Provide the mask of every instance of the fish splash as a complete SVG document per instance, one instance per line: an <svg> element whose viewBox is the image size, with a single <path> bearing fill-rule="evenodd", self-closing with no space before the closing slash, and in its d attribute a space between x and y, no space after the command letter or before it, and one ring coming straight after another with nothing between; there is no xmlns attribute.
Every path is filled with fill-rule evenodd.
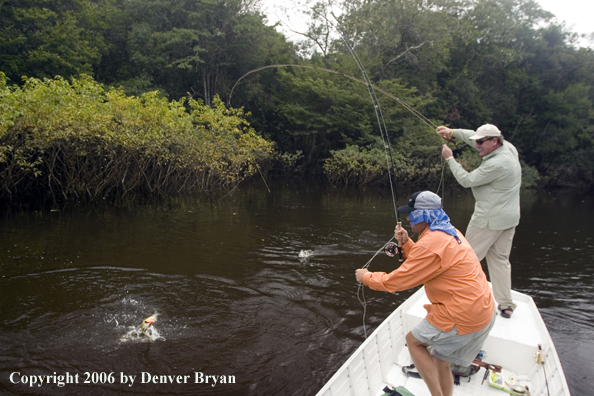
<svg viewBox="0 0 594 396"><path fill-rule="evenodd" d="M148 338L152 332L151 328L152 328L153 324L157 321L158 312L156 312L151 316L150 316L144 320L142 324L139 326L143 332Z"/></svg>
<svg viewBox="0 0 594 396"><path fill-rule="evenodd" d="M154 314L143 320L143 322L138 326L132 327L126 334L122 336L121 340L122 342L133 341L147 341L151 342L155 341L159 339L164 340L160 335L156 328L152 325L157 321L157 316L160 314L156 312Z"/></svg>
<svg viewBox="0 0 594 396"><path fill-rule="evenodd" d="M308 258L313 255L313 251L311 250L301 250L298 256L300 258Z"/></svg>
<svg viewBox="0 0 594 396"><path fill-rule="evenodd" d="M144 332L143 332L139 326L130 326L129 331L120 338L120 342L153 342L159 340L163 341L166 339L161 336L157 329L154 327L151 328L150 335L148 335Z"/></svg>

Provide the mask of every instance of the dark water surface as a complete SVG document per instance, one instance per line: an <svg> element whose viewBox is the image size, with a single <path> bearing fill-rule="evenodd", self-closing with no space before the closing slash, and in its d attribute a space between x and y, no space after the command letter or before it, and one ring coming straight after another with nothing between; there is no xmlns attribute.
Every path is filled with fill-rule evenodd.
<svg viewBox="0 0 594 396"><path fill-rule="evenodd" d="M372 192L353 194L322 187L272 185L270 194L260 185L245 188L232 196L216 203L192 202L121 209L91 209L11 215L0 219L0 393L4 395L197 395L314 395L365 338L354 270L365 264L392 235L395 219L391 195ZM517 230L512 257L514 289L533 295L556 345L573 396L591 395L590 376L594 371L594 198L574 192L547 194L529 193L522 196L522 221ZM392 294L368 291L366 325L368 334L413 291ZM468 193L448 191L444 204L455 226L464 231L472 211L473 199ZM155 325L160 337L155 341L122 338L156 310L161 314ZM370 269L389 271L398 263L382 254L372 261ZM57 383L30 384L31 378L42 375ZM308 259L299 259L300 250L314 251ZM59 375L70 382L61 387ZM130 376L137 376L130 387Z"/></svg>

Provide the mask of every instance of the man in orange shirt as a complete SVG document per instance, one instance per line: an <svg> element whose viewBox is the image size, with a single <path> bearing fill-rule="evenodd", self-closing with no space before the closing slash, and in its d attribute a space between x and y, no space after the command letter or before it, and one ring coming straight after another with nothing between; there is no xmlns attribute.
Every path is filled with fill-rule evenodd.
<svg viewBox="0 0 594 396"><path fill-rule="evenodd" d="M412 194L407 205L398 208L398 213L407 214L413 232L420 234L416 243L409 238L406 229L396 226L395 237L402 245L406 261L397 269L389 274L382 272L370 272L366 269L356 269L356 280L375 290L392 292L406 290L424 283L427 296L431 304L424 305L428 313L425 319L406 336L407 344L415 366L426 383L432 396L452 396L454 383L449 363L468 366L480 351L495 321L494 301L485 275L474 251L462 234L452 226L448 217L442 208L440 197L428 190ZM430 353L426 347L433 346Z"/></svg>

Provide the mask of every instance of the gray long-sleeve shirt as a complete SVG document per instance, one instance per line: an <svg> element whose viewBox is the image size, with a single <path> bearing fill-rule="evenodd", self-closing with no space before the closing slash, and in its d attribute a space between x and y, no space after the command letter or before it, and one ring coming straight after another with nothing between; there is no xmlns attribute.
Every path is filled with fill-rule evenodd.
<svg viewBox="0 0 594 396"><path fill-rule="evenodd" d="M465 188L471 188L476 201L474 211L469 224L476 227L494 230L502 230L517 226L520 218L520 205L521 167L517 150L511 143L504 141L502 146L485 156L480 166L472 172L467 172L454 158L448 161L449 167L457 181ZM454 129L453 136L462 140L472 147L476 148L476 142L468 138L476 133L470 130Z"/></svg>

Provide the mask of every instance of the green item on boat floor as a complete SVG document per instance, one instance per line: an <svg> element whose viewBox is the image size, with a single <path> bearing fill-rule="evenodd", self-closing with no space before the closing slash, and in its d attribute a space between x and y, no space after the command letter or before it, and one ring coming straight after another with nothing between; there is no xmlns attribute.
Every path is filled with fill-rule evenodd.
<svg viewBox="0 0 594 396"><path fill-rule="evenodd" d="M393 389L390 389L390 388L386 386L383 390L385 392L383 396L415 396L412 393L402 386L399 386Z"/></svg>

